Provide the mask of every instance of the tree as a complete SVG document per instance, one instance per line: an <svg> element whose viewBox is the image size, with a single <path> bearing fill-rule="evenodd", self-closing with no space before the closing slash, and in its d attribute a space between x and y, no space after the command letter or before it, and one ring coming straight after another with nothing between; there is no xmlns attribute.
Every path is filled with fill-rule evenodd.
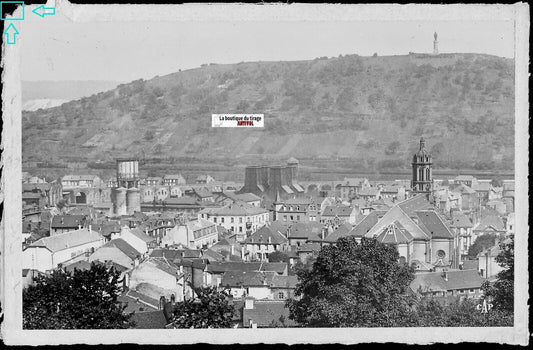
<svg viewBox="0 0 533 350"><path fill-rule="evenodd" d="M268 258L269 262L288 262L288 256L284 253L280 251L276 251L269 254L268 253Z"/></svg>
<svg viewBox="0 0 533 350"><path fill-rule="evenodd" d="M399 254L395 247L383 244L373 239L363 238L359 244L354 236L339 238L336 245L322 247L311 271L302 270L298 271L299 282L296 287L295 296L301 296L300 300L287 300L291 318L303 326L312 327L383 327L406 326L413 324L412 298L406 295L407 288L414 277L413 269L406 265L399 263Z"/></svg>
<svg viewBox="0 0 533 350"><path fill-rule="evenodd" d="M514 308L514 235L512 235L500 244L501 251L496 258L497 263L504 269L497 274L497 279L492 285L487 280L482 287L485 296L491 299L495 309L506 311L513 312Z"/></svg>
<svg viewBox="0 0 533 350"><path fill-rule="evenodd" d="M173 313L174 316L172 321L174 328L230 328L234 312L234 308L229 302L229 294L225 291L219 291L214 287L193 288L195 297L176 304Z"/></svg>
<svg viewBox="0 0 533 350"><path fill-rule="evenodd" d="M485 314L478 309L479 301L472 299L462 299L458 298L448 304L444 304L431 297L424 297L416 304L416 312L417 326L422 327L495 327L512 326L513 322L512 313L500 310L492 309Z"/></svg>
<svg viewBox="0 0 533 350"><path fill-rule="evenodd" d="M503 182L501 178L499 177L495 178L491 180L491 185L494 187L501 187L503 186Z"/></svg>
<svg viewBox="0 0 533 350"><path fill-rule="evenodd" d="M113 268L109 269L103 264L93 262L89 270L80 270L76 269L72 272L56 270L47 276L39 276L35 278L35 283L23 291L23 328L28 329L115 329L130 328L135 324L131 320L132 314L123 313L126 306L116 299L119 295L120 273Z"/></svg>
<svg viewBox="0 0 533 350"><path fill-rule="evenodd" d="M476 258L479 253L484 250L495 245L496 237L498 237L494 234L486 234L479 236L475 241L470 247L468 251L468 257L473 259Z"/></svg>

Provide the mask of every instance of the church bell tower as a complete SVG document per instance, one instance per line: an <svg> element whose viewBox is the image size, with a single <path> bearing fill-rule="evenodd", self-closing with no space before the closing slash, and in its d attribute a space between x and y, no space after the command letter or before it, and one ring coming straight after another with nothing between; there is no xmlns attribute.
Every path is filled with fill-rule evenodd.
<svg viewBox="0 0 533 350"><path fill-rule="evenodd" d="M431 193L433 188L432 171L432 158L428 151L425 148L425 141L423 137L420 140L420 148L418 152L413 156L412 167L412 180L411 184L412 192L415 194L425 193L428 197Z"/></svg>

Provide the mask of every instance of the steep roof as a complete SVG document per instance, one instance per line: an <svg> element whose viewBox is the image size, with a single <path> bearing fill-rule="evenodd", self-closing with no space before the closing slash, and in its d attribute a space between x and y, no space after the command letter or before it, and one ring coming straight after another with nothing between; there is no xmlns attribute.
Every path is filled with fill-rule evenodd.
<svg viewBox="0 0 533 350"><path fill-rule="evenodd" d="M344 237L350 235L351 230L352 232L352 226L348 223L344 223L346 224L341 225L324 239L325 242L336 242L339 238Z"/></svg>
<svg viewBox="0 0 533 350"><path fill-rule="evenodd" d="M135 236L145 242L147 243L157 240L155 239L157 238L146 235L141 229L137 228L130 229L130 231L134 236Z"/></svg>
<svg viewBox="0 0 533 350"><path fill-rule="evenodd" d="M340 205L336 206L327 206L322 214L322 216L333 216L344 217L348 217L352 214L355 209L352 207Z"/></svg>
<svg viewBox="0 0 533 350"><path fill-rule="evenodd" d="M165 329L165 327L168 323L165 317L163 310L158 310L156 311L135 312L132 317L132 319L135 323L134 329Z"/></svg>
<svg viewBox="0 0 533 350"><path fill-rule="evenodd" d="M382 218L364 235L370 238L375 237L382 233L383 229L390 224L395 222L399 222L405 230L407 230L414 239L420 239L425 240L431 237L416 223L413 220L410 216L403 211L399 205L396 205L384 214Z"/></svg>
<svg viewBox="0 0 533 350"><path fill-rule="evenodd" d="M250 244L260 244L258 243L266 244L264 243L273 244L283 244L287 242L287 238L283 236L276 230L272 230L265 225L248 237L246 238L245 243Z"/></svg>
<svg viewBox="0 0 533 350"><path fill-rule="evenodd" d="M460 213L461 214L455 214L453 218L452 217L452 222L451 227L464 228L468 228L473 227L473 224L468 216L464 214Z"/></svg>
<svg viewBox="0 0 533 350"><path fill-rule="evenodd" d="M477 192L489 192L492 187L490 183L484 182L478 182L480 183L474 184L472 185L472 189Z"/></svg>
<svg viewBox="0 0 533 350"><path fill-rule="evenodd" d="M122 252L132 260L134 260L136 257L141 256L141 253L138 251L132 246L124 240L120 238L118 238L110 241L104 245L99 249L113 247L118 249Z"/></svg>
<svg viewBox="0 0 533 350"><path fill-rule="evenodd" d="M253 309L249 309L243 308L243 325L248 328L251 320L253 322L259 327L268 327L274 322L279 322L282 315L286 326L293 327L297 324L289 318L289 310L285 304L285 301L260 301L254 300L254 305Z"/></svg>
<svg viewBox="0 0 533 350"><path fill-rule="evenodd" d="M302 222L298 222L290 225L288 238L293 238L293 239L297 238L314 239L321 239L321 234L323 227L321 223L315 222L304 223Z"/></svg>
<svg viewBox="0 0 533 350"><path fill-rule="evenodd" d="M383 229L382 233L377 237L377 240L382 243L389 244L399 244L412 242L413 238L408 231L407 232L399 222L395 221Z"/></svg>
<svg viewBox="0 0 533 350"><path fill-rule="evenodd" d="M474 194L477 192L470 187L464 184L462 184L458 186L454 188L453 187L453 192L456 192L462 194Z"/></svg>
<svg viewBox="0 0 533 350"><path fill-rule="evenodd" d="M357 224L347 235L352 235L358 237L362 237L366 235L370 229L376 225L380 218L387 212L383 211L373 211L363 218L362 221Z"/></svg>
<svg viewBox="0 0 533 350"><path fill-rule="evenodd" d="M489 215L484 217L483 217L478 225L474 227L475 232L476 231L484 231L491 228L491 227L496 231L506 231L502 218L498 216L494 215Z"/></svg>
<svg viewBox="0 0 533 350"><path fill-rule="evenodd" d="M246 271L250 272L254 271L275 272L279 274L283 273L287 268L287 264L282 262L268 262L270 263L262 262L227 262L214 262L210 263L207 267L207 271L213 273L223 273L227 271Z"/></svg>
<svg viewBox="0 0 533 350"><path fill-rule="evenodd" d="M263 214L268 213L268 210L258 207L242 202L238 202L236 203L232 203L222 207L212 208L206 208L200 211L200 214L204 214L222 216L243 216Z"/></svg>
<svg viewBox="0 0 533 350"><path fill-rule="evenodd" d="M83 225L84 220L86 219L86 215L55 215L57 216L53 216L51 226L53 228L76 228L80 225Z"/></svg>
<svg viewBox="0 0 533 350"><path fill-rule="evenodd" d="M298 252L318 252L321 250L321 246L319 243L313 242L308 242L301 244L298 248Z"/></svg>
<svg viewBox="0 0 533 350"><path fill-rule="evenodd" d="M405 200L398 203L397 206L401 208L402 211L409 215L415 211L433 208L433 207L424 194L420 194Z"/></svg>
<svg viewBox="0 0 533 350"><path fill-rule="evenodd" d="M98 241L103 240L103 236L102 236L97 232L83 228L83 229L67 232L60 234L55 235L48 237L44 237L33 243L28 247L43 247L48 249L52 252L57 252L69 248L89 243Z"/></svg>
<svg viewBox="0 0 533 350"><path fill-rule="evenodd" d="M449 239L453 238L453 234L448 227L444 222L438 213L432 210L416 211L415 213L418 218L418 226L421 227L428 236L434 238L440 238Z"/></svg>
<svg viewBox="0 0 533 350"><path fill-rule="evenodd" d="M237 287L248 287L269 286L272 284L272 280L276 273L274 272L252 271L237 271L227 271L222 275L221 284L222 286Z"/></svg>
<svg viewBox="0 0 533 350"><path fill-rule="evenodd" d="M375 196L379 195L380 191L379 188L373 187L364 187L366 188L361 188L358 193L358 195L363 196Z"/></svg>
<svg viewBox="0 0 533 350"><path fill-rule="evenodd" d="M445 280L443 272L416 273L413 281L411 282L410 287L416 293L419 289L423 292L445 291L461 289L471 289L480 288L484 280L479 274L477 270L456 270L452 271L446 271L448 281Z"/></svg>

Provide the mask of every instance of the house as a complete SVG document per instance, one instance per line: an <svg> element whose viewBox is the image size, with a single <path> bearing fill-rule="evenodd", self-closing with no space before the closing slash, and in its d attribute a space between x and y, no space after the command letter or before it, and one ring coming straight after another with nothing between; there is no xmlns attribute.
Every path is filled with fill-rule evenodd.
<svg viewBox="0 0 533 350"><path fill-rule="evenodd" d="M43 272L51 270L73 259L86 254L92 253L104 244L104 237L89 228L84 228L77 230L58 234L48 237L44 237L33 243L23 250L23 268L33 269Z"/></svg>
<svg viewBox="0 0 533 350"><path fill-rule="evenodd" d="M50 228L50 234L51 236L62 233L77 230L87 225L87 219L85 215L56 215L52 217Z"/></svg>
<svg viewBox="0 0 533 350"><path fill-rule="evenodd" d="M381 198L381 191L379 188L375 187L365 187L367 188L363 188L358 192L357 197L361 198L367 201L368 202L372 202L377 200Z"/></svg>
<svg viewBox="0 0 533 350"><path fill-rule="evenodd" d="M257 328L280 327L295 327L296 323L289 318L289 311L284 301L264 300L260 301L250 297L245 299L245 304L243 308L243 312L242 323L244 328Z"/></svg>
<svg viewBox="0 0 533 350"><path fill-rule="evenodd" d="M515 186L514 182L504 182L503 186L502 197L503 198L513 198L513 200L515 196L514 194L515 190Z"/></svg>
<svg viewBox="0 0 533 350"><path fill-rule="evenodd" d="M501 215L505 215L507 212L507 207L506 203L502 200L491 200L487 202L486 202L485 206L489 208L491 208L498 212Z"/></svg>
<svg viewBox="0 0 533 350"><path fill-rule="evenodd" d="M242 261L242 247L240 243L233 239L227 238L223 238L210 248L212 250L224 256L224 261Z"/></svg>
<svg viewBox="0 0 533 350"><path fill-rule="evenodd" d="M195 183L198 184L209 184L213 182L214 182L214 178L209 175L200 175L196 178Z"/></svg>
<svg viewBox="0 0 533 350"><path fill-rule="evenodd" d="M218 233L216 225L212 222L202 218L196 220L185 222L180 222L161 237L161 244L165 246L169 246L177 244L181 244L189 248L194 249L208 248L215 244L218 240Z"/></svg>
<svg viewBox="0 0 533 350"><path fill-rule="evenodd" d="M55 206L62 198L62 186L60 181L54 181L50 183L30 183L22 184L22 200L28 204L35 203L40 207L46 206L51 207Z"/></svg>
<svg viewBox="0 0 533 350"><path fill-rule="evenodd" d="M380 189L380 194L381 198L390 198L396 200L405 200L406 198L406 188L403 186L396 184L390 184L388 185L384 185L379 187Z"/></svg>
<svg viewBox="0 0 533 350"><path fill-rule="evenodd" d="M476 238L473 233L473 224L471 220L468 216L463 213L454 213L452 219L451 225L449 225L459 239L459 253L462 260L468 255L468 251L474 242Z"/></svg>
<svg viewBox="0 0 533 350"><path fill-rule="evenodd" d="M480 203L483 204L489 201L489 197L492 187L492 185L488 182L482 182L480 181L476 184L472 185L472 189L476 192L476 195Z"/></svg>
<svg viewBox="0 0 533 350"><path fill-rule="evenodd" d="M208 285L219 286L222 280L222 277L225 272L230 271L263 272L274 272L279 275L284 276L288 276L288 267L286 263L279 262L243 262L226 261L222 262L212 262L206 266L206 271L208 275L207 280Z"/></svg>
<svg viewBox="0 0 533 350"><path fill-rule="evenodd" d="M236 194L235 192L225 191L220 192L215 198L215 202L221 206L228 205L232 203L240 202L244 202L248 204L253 206L260 207L261 205L261 197L258 196L252 193L246 193Z"/></svg>
<svg viewBox="0 0 533 350"><path fill-rule="evenodd" d="M462 184L467 186L470 187L477 185L478 181L474 176L470 175L460 175L453 179L453 183L456 185L460 185Z"/></svg>
<svg viewBox="0 0 533 350"><path fill-rule="evenodd" d="M192 296L190 288L187 284L185 278L185 274L182 268L176 266L170 261L164 258L149 257L132 270L130 280L130 289L157 302L162 296L169 300L173 299L177 301L183 301L185 296Z"/></svg>
<svg viewBox="0 0 533 350"><path fill-rule="evenodd" d="M280 276L274 272L252 271L227 271L222 276L220 287L229 289L230 294L235 298L239 298L252 297L256 299L285 300L294 296L294 292L297 282L297 276Z"/></svg>
<svg viewBox="0 0 533 350"><path fill-rule="evenodd" d="M174 174L170 175L165 175L163 178L163 185L167 186L184 185L186 184L186 181L184 177L180 174Z"/></svg>
<svg viewBox="0 0 533 350"><path fill-rule="evenodd" d="M352 207L341 205L334 206L327 206L321 216L320 222L336 228L345 223L348 223L352 225L355 225L357 217L357 210Z"/></svg>
<svg viewBox="0 0 533 350"><path fill-rule="evenodd" d="M313 259L317 257L321 249L321 244L316 242L305 242L307 243L303 243L297 247L297 251L296 252L300 261L304 264L305 264L311 259Z"/></svg>
<svg viewBox="0 0 533 350"><path fill-rule="evenodd" d="M266 209L250 205L243 202L238 202L227 205L223 207L213 208L205 208L198 213L198 219L204 219L212 222L217 225L221 225L226 229L237 234L237 239L239 242L243 242L247 236L254 232L269 221L269 213Z"/></svg>
<svg viewBox="0 0 533 350"><path fill-rule="evenodd" d="M340 184L339 188L339 192L340 198L344 201L348 201L357 195L362 188L366 188L371 186L367 178L344 178L344 181Z"/></svg>
<svg viewBox="0 0 533 350"><path fill-rule="evenodd" d="M302 197L290 198L282 202L278 197L274 203L274 220L279 220L285 222L318 222L320 218L319 217L320 212L319 205L313 197Z"/></svg>
<svg viewBox="0 0 533 350"><path fill-rule="evenodd" d="M476 237L487 234L491 234L502 235L506 234L506 229L503 220L500 216L494 215L487 215L482 217L479 223L473 227L473 232Z"/></svg>
<svg viewBox="0 0 533 350"><path fill-rule="evenodd" d="M155 186L162 185L163 183L163 178L161 177L147 177L145 181L145 185L148 186Z"/></svg>
<svg viewBox="0 0 533 350"><path fill-rule="evenodd" d="M212 192L205 188L201 187L199 188L194 189L194 195L198 200L203 201L214 202L214 196Z"/></svg>
<svg viewBox="0 0 533 350"><path fill-rule="evenodd" d="M417 273L414 278L409 287L412 292L421 296L430 296L438 298L460 297L465 298L477 298L481 297L481 286L485 279L479 275L478 271L474 270L454 270L452 271Z"/></svg>
<svg viewBox="0 0 533 350"><path fill-rule="evenodd" d="M326 234L325 229L323 225L317 222L310 222L308 223L296 223L292 224L287 227L286 235L289 241L289 245L294 246L294 245L299 246L307 242L320 242L324 239Z"/></svg>
<svg viewBox="0 0 533 350"><path fill-rule="evenodd" d="M125 225L121 227L120 231L111 234L111 239L121 238L133 247L139 252L143 255L149 252L149 250L155 248L156 244L156 238L148 235L138 228L131 229Z"/></svg>
<svg viewBox="0 0 533 350"><path fill-rule="evenodd" d="M339 238L349 236L353 228L351 224L347 223L346 223L339 226L338 227L326 236L326 238L322 241L325 243L332 244L336 242Z"/></svg>
<svg viewBox="0 0 533 350"><path fill-rule="evenodd" d="M137 250L120 237L112 240L95 250L95 252L89 256L89 262L98 261L105 263L109 261L124 267L129 270L138 265L142 257L142 253Z"/></svg>
<svg viewBox="0 0 533 350"><path fill-rule="evenodd" d="M462 211L469 212L478 209L480 205L479 199L475 191L470 187L464 184L459 184L451 190L461 196L461 207Z"/></svg>
<svg viewBox="0 0 533 350"><path fill-rule="evenodd" d="M483 250L477 255L478 265L477 269L480 275L485 278L490 279L494 279L500 271L504 270L503 269L496 260L497 256L502 252L499 245L499 239L497 239L494 246L488 248Z"/></svg>
<svg viewBox="0 0 533 350"><path fill-rule="evenodd" d="M61 184L64 190L75 188L84 188L103 187L107 187L106 183L102 180L96 175L66 175L61 178Z"/></svg>
<svg viewBox="0 0 533 350"><path fill-rule="evenodd" d="M288 239L276 229L272 229L265 225L248 237L247 237L243 243L243 258L248 261L253 260L267 261L270 253L281 250L283 246L287 245Z"/></svg>

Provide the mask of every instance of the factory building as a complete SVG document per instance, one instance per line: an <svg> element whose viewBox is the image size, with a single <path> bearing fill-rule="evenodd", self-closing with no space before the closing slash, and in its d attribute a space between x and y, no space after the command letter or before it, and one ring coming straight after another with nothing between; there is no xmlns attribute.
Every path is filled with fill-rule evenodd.
<svg viewBox="0 0 533 350"><path fill-rule="evenodd" d="M139 185L139 173L138 160L134 158L123 158L121 159L117 159L117 187L112 190L113 213L120 216L127 215L131 215L135 212L141 210L141 205Z"/></svg>
<svg viewBox="0 0 533 350"><path fill-rule="evenodd" d="M249 166L245 168L245 182L244 187L236 193L252 193L260 196L265 195L275 198L278 193L282 197L303 193L305 189L297 183L297 177L299 162L294 158L290 158L286 165L268 166Z"/></svg>

